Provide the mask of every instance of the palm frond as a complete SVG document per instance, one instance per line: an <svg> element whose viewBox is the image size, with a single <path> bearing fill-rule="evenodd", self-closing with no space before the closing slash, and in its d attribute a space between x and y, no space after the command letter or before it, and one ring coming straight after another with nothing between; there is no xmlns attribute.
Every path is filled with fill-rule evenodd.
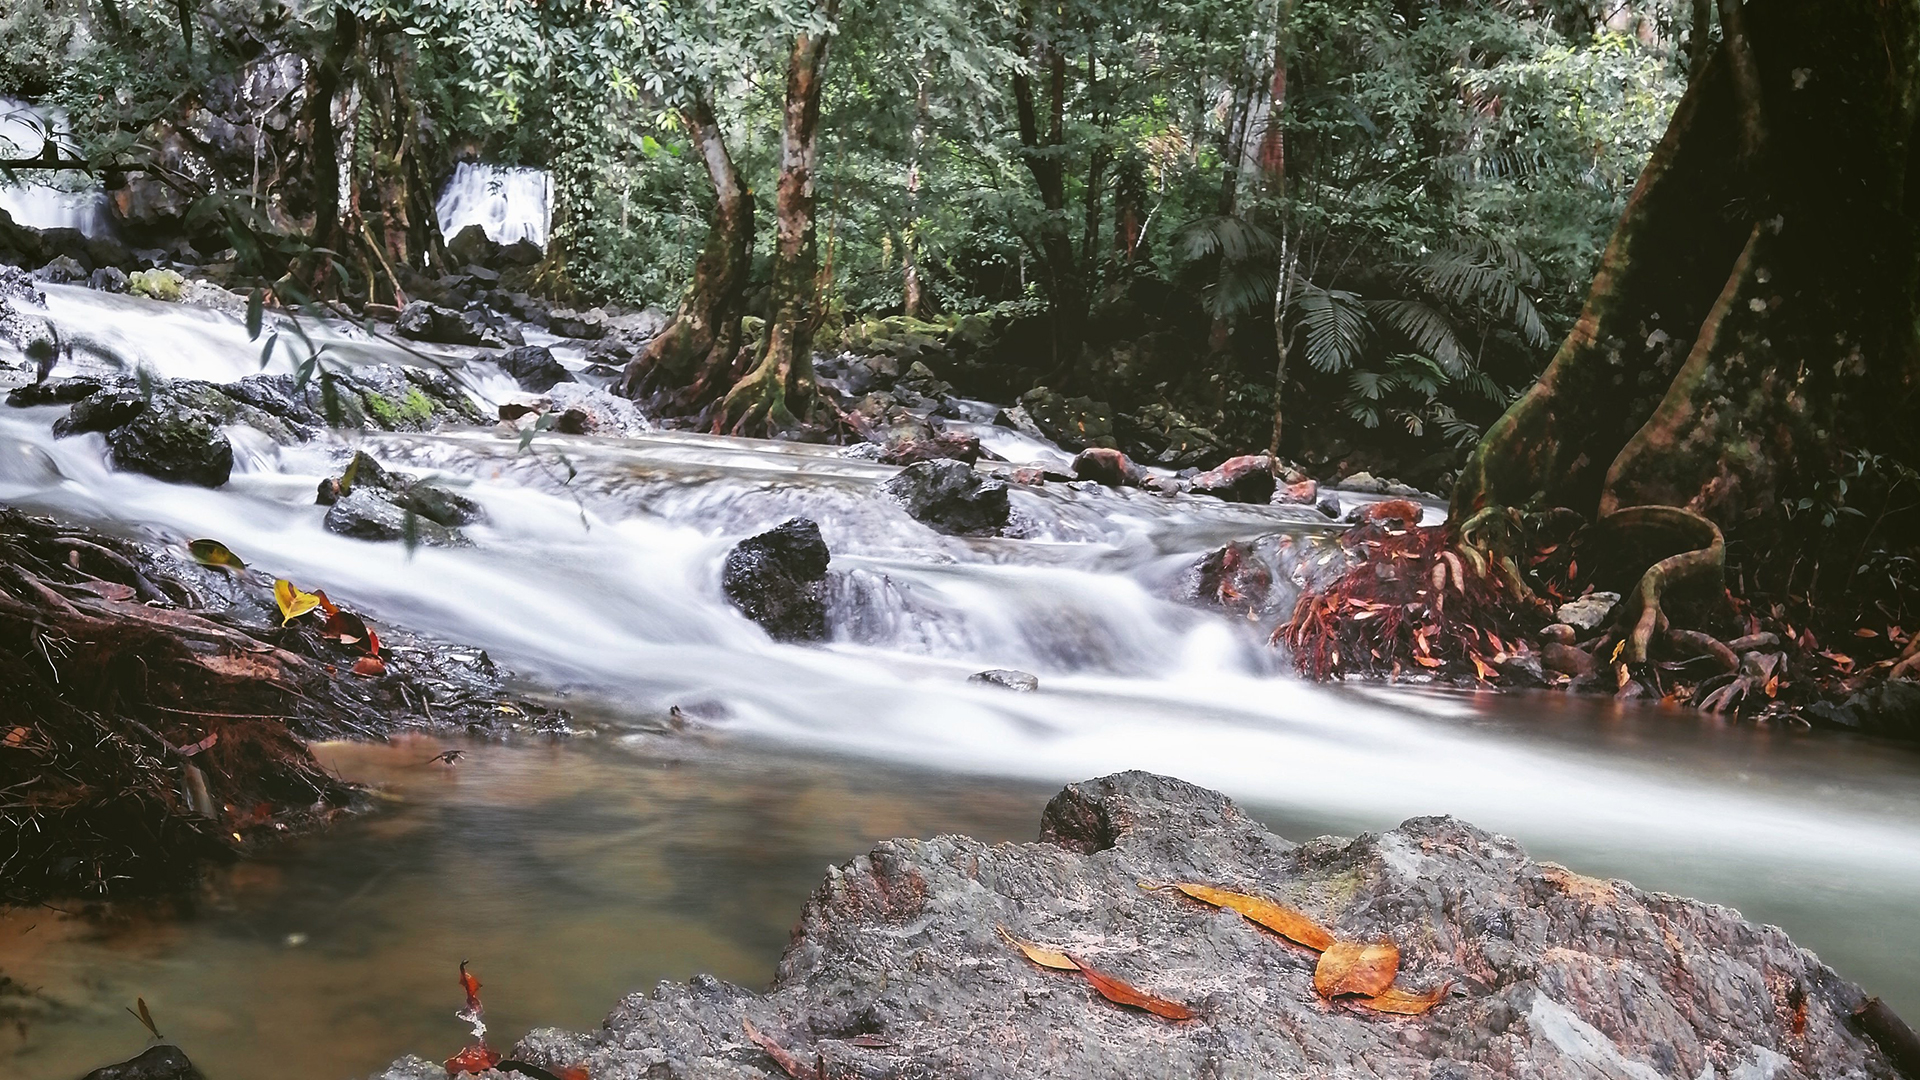
<svg viewBox="0 0 1920 1080"><path fill-rule="evenodd" d="M1222 267L1217 281L1205 291L1202 301L1204 308L1210 316L1232 320L1257 310L1271 310L1277 285L1277 269L1270 265L1249 264L1229 262Z"/></svg>
<svg viewBox="0 0 1920 1080"><path fill-rule="evenodd" d="M1371 329L1365 306L1358 295L1347 291L1325 289L1304 281L1296 294L1292 307L1306 333L1305 349L1308 362L1317 370L1330 373L1340 372L1356 365L1362 357Z"/></svg>
<svg viewBox="0 0 1920 1080"><path fill-rule="evenodd" d="M1264 255L1278 247L1278 240L1267 229L1234 215L1207 215L1188 222L1173 233L1172 243L1179 259L1189 262L1216 256L1228 263L1244 262Z"/></svg>
<svg viewBox="0 0 1920 1080"><path fill-rule="evenodd" d="M1431 358L1450 376L1458 377L1466 372L1469 366L1469 355L1446 314L1434 307L1418 300L1401 299L1370 302L1367 306L1378 324L1401 336L1421 354Z"/></svg>

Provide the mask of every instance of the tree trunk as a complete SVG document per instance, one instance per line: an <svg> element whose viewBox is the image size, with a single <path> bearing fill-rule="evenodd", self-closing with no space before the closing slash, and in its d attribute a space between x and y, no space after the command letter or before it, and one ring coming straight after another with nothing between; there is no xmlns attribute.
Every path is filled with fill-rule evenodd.
<svg viewBox="0 0 1920 1080"><path fill-rule="evenodd" d="M343 6L334 8L335 24L329 45L314 72L314 90L307 103L307 119L311 151L311 180L314 205L314 226L310 235L312 246L338 252L350 242L343 226L342 205L345 200L341 182L342 162L335 116L337 97L347 79L349 65L359 48L360 23L352 11ZM330 277L330 263L323 254L314 258L309 280L318 291Z"/></svg>
<svg viewBox="0 0 1920 1080"><path fill-rule="evenodd" d="M1067 74L1066 57L1049 42L1033 42L1030 29L1022 35L1029 39L1027 50L1033 67L1046 73L1050 87L1049 126L1042 132L1031 77L1024 71L1016 71L1013 79L1022 156L1041 197L1044 214L1032 246L1040 264L1041 287L1049 303L1053 369L1047 381L1070 385L1083 348L1088 308L1088 292L1074 248L1067 208L1064 121Z"/></svg>
<svg viewBox="0 0 1920 1080"><path fill-rule="evenodd" d="M766 330L764 350L756 367L735 385L722 402L714 428L738 434L772 433L809 420L816 390L811 356L812 340L820 313L814 189L817 132L824 67L839 0L819 0L819 11L830 29L796 34L790 54L784 104L781 165L776 192L776 230L770 315Z"/></svg>
<svg viewBox="0 0 1920 1080"><path fill-rule="evenodd" d="M751 195L733 160L718 121L705 95L697 95L680 113L680 121L703 159L716 199L706 239L694 267L692 282L669 323L629 365L619 389L629 398L658 393L672 397L675 407L689 411L702 407L731 382L729 377L740 341L739 328L749 274L754 221Z"/></svg>
<svg viewBox="0 0 1920 1080"><path fill-rule="evenodd" d="M1452 512L1459 523L1498 507L1572 507L1642 538L1653 566L1623 567L1632 660L1644 659L1646 643L1663 624L1662 594L1670 584L1716 585L1726 544L1736 544L1763 561L1777 542L1783 497L1801 496L1835 476L1844 450L1911 452L1920 349L1915 320L1920 271L1914 224L1920 189L1912 174L1920 0L1721 1L1723 42L1695 75L1609 243L1581 318L1538 382L1486 434L1456 481Z"/></svg>
<svg viewBox="0 0 1920 1080"><path fill-rule="evenodd" d="M922 181L922 158L927 135L929 108L926 72L916 73L916 113L910 139L907 185L907 225L901 230L903 290L902 313L909 318L919 318L924 308L923 288L916 251Z"/></svg>

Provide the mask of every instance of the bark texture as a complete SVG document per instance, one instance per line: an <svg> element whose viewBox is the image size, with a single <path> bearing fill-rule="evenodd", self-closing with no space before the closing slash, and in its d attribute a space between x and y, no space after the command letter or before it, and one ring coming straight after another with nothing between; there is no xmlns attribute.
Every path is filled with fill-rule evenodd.
<svg viewBox="0 0 1920 1080"><path fill-rule="evenodd" d="M1582 315L1539 381L1491 428L1459 476L1452 503L1456 522L1491 507L1568 507L1603 518L1636 507L1670 507L1699 521L1676 530L1670 517L1641 516L1670 535L1716 533L1762 553L1785 500L1835 475L1848 449L1910 454L1915 433L1916 285L1914 138L1920 1L1912 0L1720 0L1722 39L1714 56L1697 71L1609 244ZM1657 598L1659 581L1640 591Z"/></svg>
<svg viewBox="0 0 1920 1080"><path fill-rule="evenodd" d="M819 0L817 10L826 28L797 33L790 52L783 112L781 167L776 190L776 227L771 302L764 347L756 367L730 389L716 416L715 430L741 434L768 434L789 429L810 418L816 391L811 355L812 341L820 316L814 184L822 79L839 0Z"/></svg>
<svg viewBox="0 0 1920 1080"><path fill-rule="evenodd" d="M741 344L740 323L749 273L754 224L751 195L732 157L713 109L704 96L698 96L679 114L683 126L701 155L716 197L713 216L688 289L670 323L627 368L620 391L630 398L665 394L681 410L702 408L732 383L733 370Z"/></svg>

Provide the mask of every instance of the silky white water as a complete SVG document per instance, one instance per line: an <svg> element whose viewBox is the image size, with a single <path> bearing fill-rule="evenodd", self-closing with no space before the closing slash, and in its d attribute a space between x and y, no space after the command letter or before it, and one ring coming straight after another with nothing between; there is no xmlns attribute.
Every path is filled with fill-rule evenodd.
<svg viewBox="0 0 1920 1080"><path fill-rule="evenodd" d="M1226 791L1290 830L1385 828L1410 815L1452 813L1587 871L1729 903L1776 922L1873 990L1920 1014L1920 758L1911 750L1825 736L1722 727L1695 714L1522 696L1475 696L1308 685L1290 677L1259 626L1174 602L1174 582L1203 553L1231 539L1327 529L1314 512L1053 485L1013 493L1025 539L968 540L937 535L910 518L879 489L895 470L823 448L663 432L632 440L541 436L526 453L508 433L378 434L289 449L236 433L239 467L226 487L210 491L109 471L99 436L53 440L54 408L0 409L0 500L170 542L214 536L257 567L353 605L370 616L480 648L604 729L603 752L630 743L638 761L659 753L657 722L673 704L706 719L701 736L744 754L798 755L850 777L928 770L959 783L1037 790L1119 769L1148 768ZM259 370L259 347L226 315L54 286L49 309L83 364L146 365L158 375L230 380ZM473 549L408 551L327 534L312 492L354 445L401 469L435 473L486 507ZM834 556L836 639L824 646L777 645L722 600L718 568L730 544L797 514L816 519ZM418 361L396 346L338 326L324 336L345 363ZM461 350L436 352L483 399L516 392L498 371ZM967 674L994 666L1037 673L1041 691L1025 695L966 684Z"/></svg>
<svg viewBox="0 0 1920 1080"><path fill-rule="evenodd" d="M95 178L80 172L31 170L19 173L11 182L0 180L0 207L16 224L39 229L74 228L89 236L104 236L111 228L104 192ZM66 136L67 128L63 116L23 102L0 96L0 159L16 160L37 157L51 141L63 157L79 157L79 153Z"/></svg>
<svg viewBox="0 0 1920 1080"><path fill-rule="evenodd" d="M467 162L460 162L435 206L442 234L450 240L468 225L479 224L489 239L504 245L526 240L545 248L552 207L552 183L545 170Z"/></svg>

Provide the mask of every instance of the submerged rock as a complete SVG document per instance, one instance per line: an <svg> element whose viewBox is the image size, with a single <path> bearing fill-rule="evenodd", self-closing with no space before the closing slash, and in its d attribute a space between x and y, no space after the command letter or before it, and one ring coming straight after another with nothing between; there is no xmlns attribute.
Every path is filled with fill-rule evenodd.
<svg viewBox="0 0 1920 1080"><path fill-rule="evenodd" d="M806 518L793 518L773 529L742 541L729 552L722 569L722 588L729 601L745 615L763 627L776 641L816 641L828 637L826 613L827 573L831 557L816 523Z"/></svg>
<svg viewBox="0 0 1920 1080"><path fill-rule="evenodd" d="M1517 843L1450 818L1415 818L1388 832L1295 845L1269 832L1222 795L1167 777L1132 771L1069 786L1047 805L1037 843L989 845L963 836L891 840L831 871L806 906L771 988L763 994L703 976L624 998L597 1031L534 1030L511 1055L555 1072L580 1065L590 1076L694 1080L765 1080L780 1068L744 1034L749 1024L769 1044L828 1077L1055 1078L1167 1077L1647 1080L1712 1076L1894 1080L1889 1058L1849 1022L1867 997L1776 928L1753 925L1730 910L1583 876L1530 858ZM1394 1016L1320 998L1311 986L1315 957L1239 916L1141 882L1200 882L1270 898L1299 910L1346 942L1395 941L1402 956L1395 985L1413 992L1445 987L1439 1006L1420 1016ZM1061 950L1199 1015L1177 1023L1109 1002L1078 975L1036 966L1005 940L1004 933ZM413 1058L383 1074L389 1080L429 1075Z"/></svg>
<svg viewBox="0 0 1920 1080"><path fill-rule="evenodd" d="M956 534L978 534L991 532L1007 525L1010 516L1009 489L1005 482L981 474L965 463L945 458L911 465L887 482L886 491L902 502L911 516L940 531Z"/></svg>
<svg viewBox="0 0 1920 1080"><path fill-rule="evenodd" d="M990 669L971 675L968 680L969 684L990 685L1017 692L1033 692L1038 690L1039 684L1038 676L1014 669Z"/></svg>

